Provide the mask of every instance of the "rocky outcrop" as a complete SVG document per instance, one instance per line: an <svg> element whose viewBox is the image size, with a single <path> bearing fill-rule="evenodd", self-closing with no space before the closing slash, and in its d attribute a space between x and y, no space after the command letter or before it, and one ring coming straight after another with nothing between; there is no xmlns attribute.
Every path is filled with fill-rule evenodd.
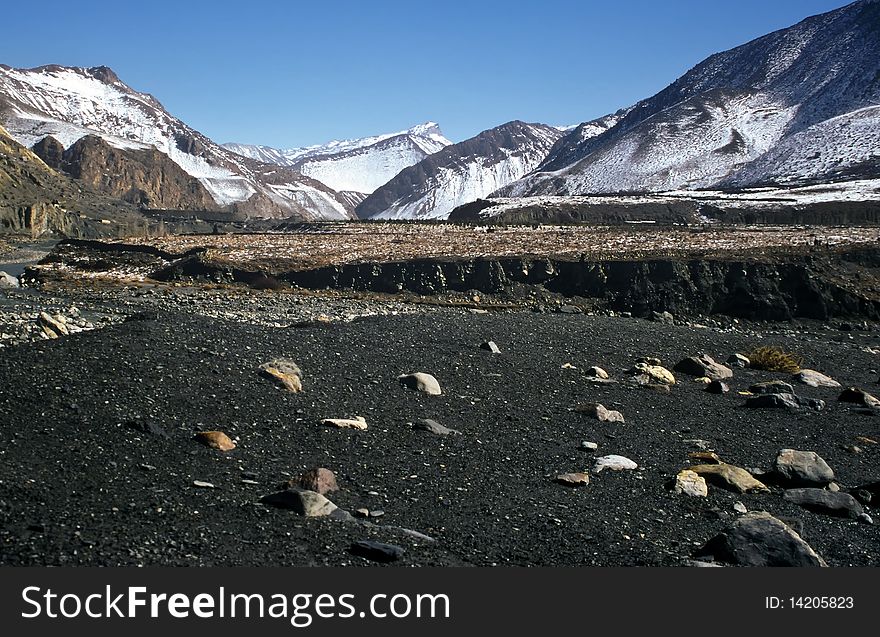
<svg viewBox="0 0 880 637"><path fill-rule="evenodd" d="M72 177L85 183L101 193L118 198L143 208L189 210L208 210L217 208L217 204L199 180L189 175L166 155L153 148L145 149L116 149L98 136L86 135L62 152L60 163L57 158L60 143L45 139L35 145L34 150L44 161L57 163L57 167Z"/></svg>

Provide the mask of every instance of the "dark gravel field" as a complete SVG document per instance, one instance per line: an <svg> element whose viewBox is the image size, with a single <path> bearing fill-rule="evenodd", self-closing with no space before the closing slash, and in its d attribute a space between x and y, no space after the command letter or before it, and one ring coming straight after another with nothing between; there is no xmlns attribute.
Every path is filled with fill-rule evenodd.
<svg viewBox="0 0 880 637"><path fill-rule="evenodd" d="M625 372L642 356L658 357L670 369L681 359L704 351L723 363L731 353L771 343L799 353L807 366L831 375L845 386L876 387L880 332L839 331L820 324L785 329L786 335L671 325L630 318L506 311L478 314L462 309L436 308L412 315L368 317L349 322L313 322L282 328L213 319L193 313L160 311L102 329L0 349L0 563L7 565L375 565L348 551L353 541L373 539L405 548L396 565L688 566L696 549L735 520L744 509L767 511L787 521L832 566L880 566L880 534L872 524L808 511L783 499L781 486L761 494L739 494L710 485L708 498L672 493L667 484L701 446L713 449L724 461L741 467L770 469L780 448L816 451L832 468L842 491L880 478L880 417L836 400L841 390L794 385L799 396L827 401L825 410L745 409L742 391L758 380L789 379L791 375L736 368L728 394L715 395L683 373L668 393L633 385ZM341 489L326 496L342 509L373 511L369 522L309 517L260 503L260 499L313 466L332 469ZM592 474L588 486L570 487L553 481L560 472L589 472L595 457L616 453L637 462L638 469ZM257 373L259 365L276 357L290 358L302 368L302 393L287 393ZM436 397L405 388L396 377L415 370L435 375L444 393ZM199 430L222 430L238 443L229 453L208 448L192 439ZM623 412L626 423L601 422L572 408L587 401ZM461 433L443 436L412 429L411 423L427 417ZM320 419L365 417L365 431L324 427ZM605 368L617 384L590 383L584 371L593 364ZM479 348L488 338L499 344L500 355ZM584 440L599 444L594 452L581 447Z"/></svg>

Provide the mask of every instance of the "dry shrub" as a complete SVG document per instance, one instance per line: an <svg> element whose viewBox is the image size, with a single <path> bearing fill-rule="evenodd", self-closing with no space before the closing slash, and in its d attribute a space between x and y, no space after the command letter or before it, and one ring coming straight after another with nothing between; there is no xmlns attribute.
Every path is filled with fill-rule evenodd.
<svg viewBox="0 0 880 637"><path fill-rule="evenodd" d="M755 349L746 355L749 359L751 368L765 371L789 373L793 374L799 372L803 363L803 359L797 355L791 352L787 352L780 347L774 346L763 346Z"/></svg>

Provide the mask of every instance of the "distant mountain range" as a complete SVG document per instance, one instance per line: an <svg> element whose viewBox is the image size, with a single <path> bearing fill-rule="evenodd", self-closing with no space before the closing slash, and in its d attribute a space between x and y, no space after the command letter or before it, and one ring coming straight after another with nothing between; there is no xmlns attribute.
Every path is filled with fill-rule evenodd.
<svg viewBox="0 0 880 637"><path fill-rule="evenodd" d="M432 121L404 131L353 140L335 141L320 145L286 150L280 150L264 146L256 146L230 143L224 144L225 148L241 155L264 162L292 168L339 191L350 191L369 194L393 178L404 169L441 150L453 143L444 137L438 125Z"/></svg>
<svg viewBox="0 0 880 637"><path fill-rule="evenodd" d="M863 183L880 178L880 0L859 0L845 7L817 16L706 59L656 95L614 113L565 129L538 123L509 122L453 145L432 121L400 132L288 150L234 143L219 145L167 112L153 96L130 89L109 67L81 68L50 66L17 70L0 64L0 123L10 136L0 152L10 152L12 141L32 150L45 167L94 195L125 203L128 208L222 212L235 219L444 219L458 206L491 197L519 198L764 187L791 187L861 179L861 192L872 192ZM14 179L0 184L0 198L18 201Z"/></svg>

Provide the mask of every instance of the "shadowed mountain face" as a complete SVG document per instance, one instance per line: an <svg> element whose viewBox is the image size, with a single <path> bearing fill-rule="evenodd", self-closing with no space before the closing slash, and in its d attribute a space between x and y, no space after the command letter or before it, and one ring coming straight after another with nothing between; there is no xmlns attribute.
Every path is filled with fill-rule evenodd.
<svg viewBox="0 0 880 637"><path fill-rule="evenodd" d="M446 218L455 207L487 195L498 188L517 180L539 164L562 133L559 129L541 124L530 124L514 121L484 132L466 141L449 146L406 169L363 201L355 210L360 218L388 218L411 219Z"/></svg>
<svg viewBox="0 0 880 637"><path fill-rule="evenodd" d="M572 131L555 148L533 174L498 193L513 196L549 194L578 194L755 185L770 183L794 184L852 177L879 176L876 158L880 149L880 3L876 0L861 0L841 9L806 19L798 24L708 58L658 94L635 105L616 124L600 135L584 138Z"/></svg>
<svg viewBox="0 0 880 637"><path fill-rule="evenodd" d="M0 121L15 140L26 146L32 146L50 136L69 151L82 138L90 136L103 140L103 147L93 140L75 153L83 165L83 179L90 179L89 157L108 159L125 174L108 183L93 177L92 182L107 193L187 209L223 210L253 217L302 217L308 219L338 219L350 217L352 208L348 198L339 196L334 190L293 170L286 170L242 157L220 146L167 112L154 97L129 88L107 67L85 68L49 66L32 69L14 69L0 65ZM130 184L122 183L125 177L131 177Z"/></svg>
<svg viewBox="0 0 880 637"><path fill-rule="evenodd" d="M33 152L16 141L0 126L0 232L37 237L47 232L76 237L114 236L118 233L133 234L145 230L146 221L133 206L106 196L84 183L78 182L50 167Z"/></svg>

